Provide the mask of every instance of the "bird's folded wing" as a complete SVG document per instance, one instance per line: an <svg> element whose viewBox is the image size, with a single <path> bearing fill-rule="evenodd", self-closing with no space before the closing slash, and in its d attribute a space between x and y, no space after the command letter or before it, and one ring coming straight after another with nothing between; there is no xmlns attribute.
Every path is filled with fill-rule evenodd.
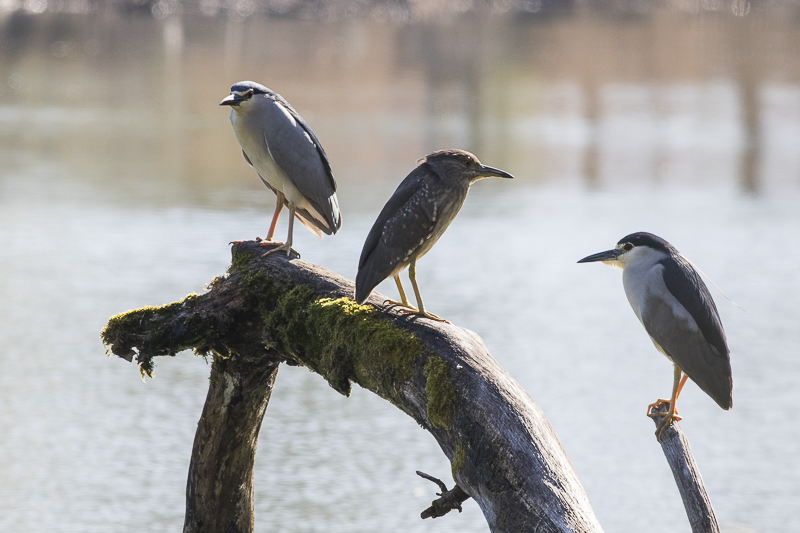
<svg viewBox="0 0 800 533"><path fill-rule="evenodd" d="M342 225L338 207L335 197L336 184L326 154L313 133L289 105L273 99L273 104L269 109L270 115L264 124L265 140L268 150L275 161L292 181L299 191L326 220L334 232Z"/></svg>
<svg viewBox="0 0 800 533"><path fill-rule="evenodd" d="M699 328L707 342L713 346L718 356L727 359L729 352L723 327L714 301L707 287L694 267L681 256L673 256L674 262L668 261L662 262L663 269L663 278L666 288L689 313Z"/></svg>
<svg viewBox="0 0 800 533"><path fill-rule="evenodd" d="M674 290L681 294L677 289L669 290L667 269L661 269L664 285L658 286L658 275L654 279L649 288L647 304L642 313L642 321L647 332L653 340L694 382L723 408L728 410L732 403L731 394L732 384L730 363L726 344L723 352L708 340L703 329L694 317L697 312L696 305L687 306L675 296ZM682 300L687 300L689 296L682 294ZM702 321L705 315L697 314ZM686 293L687 285L681 285Z"/></svg>
<svg viewBox="0 0 800 533"><path fill-rule="evenodd" d="M359 270L357 276L357 287L361 287L358 293L366 295L378 284L389 276L399 265L408 263L410 257L426 240L433 230L433 221L429 214L430 210L429 202L420 185L416 169L401 184L384 207L373 226L365 242L359 262Z"/></svg>

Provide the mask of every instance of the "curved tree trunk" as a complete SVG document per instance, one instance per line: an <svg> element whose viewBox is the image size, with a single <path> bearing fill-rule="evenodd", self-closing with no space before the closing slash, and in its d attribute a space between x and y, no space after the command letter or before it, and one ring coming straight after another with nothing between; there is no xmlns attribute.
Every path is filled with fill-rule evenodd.
<svg viewBox="0 0 800 533"><path fill-rule="evenodd" d="M353 282L317 266L277 254L259 260L264 249L252 241L234 245L232 265L227 276L212 281L209 291L163 307L141 309L113 317L101 335L112 352L127 359L136 358L143 373L152 374L154 357L191 349L214 357L209 393L196 436L187 489L187 511L184 532L253 531L252 468L257 437L279 362L305 366L323 376L336 391L348 395L353 382L383 397L408 414L433 435L452 464L452 473L460 489L478 502L493 532L597 532L602 531L578 478L550 423L529 395L493 359L477 334L455 326L402 314L375 293L364 307L352 301Z"/></svg>

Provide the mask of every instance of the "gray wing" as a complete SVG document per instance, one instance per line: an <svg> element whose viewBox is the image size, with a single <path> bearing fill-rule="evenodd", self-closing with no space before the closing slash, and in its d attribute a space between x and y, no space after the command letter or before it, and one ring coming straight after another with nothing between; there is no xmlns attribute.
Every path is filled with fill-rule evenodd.
<svg viewBox="0 0 800 533"><path fill-rule="evenodd" d="M305 131L310 137L319 153L328 175L332 189L335 193L337 187L327 155L324 149L314 133L304 120L290 104L280 95L273 92L272 94L277 102L278 102L285 107L295 120Z"/></svg>
<svg viewBox="0 0 800 533"><path fill-rule="evenodd" d="M670 291L690 313L698 325L705 338L716 350L720 357L729 358L729 353L725 333L714 301L707 287L699 274L689 262L679 254L673 255L674 263L666 261L662 263L665 268L663 274L665 284ZM689 287L690 285L696 289L691 291L679 290L680 287Z"/></svg>
<svg viewBox="0 0 800 533"><path fill-rule="evenodd" d="M323 224L313 218L310 214L299 211L300 215L328 234L337 232L341 225L341 217L335 192L336 186L328 159L317 138L295 110L284 100L276 95L272 105L268 107L269 116L264 125L264 135L270 154L307 200L325 219L328 224Z"/></svg>
<svg viewBox="0 0 800 533"><path fill-rule="evenodd" d="M390 275L400 265L410 263L410 255L420 247L433 228L433 207L422 191L422 178L429 170L426 164L414 169L404 180L391 197L380 213L369 233L361 253L356 280L356 301L363 303L375 287Z"/></svg>
<svg viewBox="0 0 800 533"><path fill-rule="evenodd" d="M660 264L664 284L663 291L651 291L647 307L643 312L643 321L648 334L661 348L695 383L724 409L732 407L732 382L729 352L717 310L707 288L691 265L681 258L681 262L673 263L666 261ZM677 318L674 311L678 303L690 314L691 320L687 317Z"/></svg>

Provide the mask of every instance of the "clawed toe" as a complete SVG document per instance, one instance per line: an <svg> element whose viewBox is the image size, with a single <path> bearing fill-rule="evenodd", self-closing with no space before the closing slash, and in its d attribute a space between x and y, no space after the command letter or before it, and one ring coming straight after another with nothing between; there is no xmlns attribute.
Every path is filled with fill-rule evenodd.
<svg viewBox="0 0 800 533"><path fill-rule="evenodd" d="M661 421L658 424L655 434L658 441L661 441L663 434L670 425L673 420L678 421L683 419L676 413L678 412L674 409L670 400L660 399L648 406L647 416L653 418L662 417ZM658 411L665 404L670 405L669 410L665 413Z"/></svg>
<svg viewBox="0 0 800 533"><path fill-rule="evenodd" d="M410 308L406 308L399 311L404 314L412 314L417 315L437 321L450 324L450 322L429 312L423 310L421 311L417 309Z"/></svg>
<svg viewBox="0 0 800 533"><path fill-rule="evenodd" d="M410 304L389 299L385 300L384 299L383 305L387 305L399 306L410 309L415 310L417 309L411 306L410 305Z"/></svg>
<svg viewBox="0 0 800 533"><path fill-rule="evenodd" d="M298 259L300 256L300 254L290 247L292 246L288 244L279 243L281 245L276 247L265 252L261 257L262 259L274 253L281 251L286 251L287 257L290 257L293 253ZM268 246L272 245L279 244L273 241L262 241L259 246Z"/></svg>

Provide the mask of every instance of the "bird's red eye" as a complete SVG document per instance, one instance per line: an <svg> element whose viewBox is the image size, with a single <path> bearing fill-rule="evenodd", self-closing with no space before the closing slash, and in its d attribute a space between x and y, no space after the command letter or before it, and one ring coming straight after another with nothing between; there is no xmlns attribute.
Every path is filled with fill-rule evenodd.
<svg viewBox="0 0 800 533"><path fill-rule="evenodd" d="M630 243L626 243L623 247L625 251L629 251L633 249L634 246Z"/></svg>

